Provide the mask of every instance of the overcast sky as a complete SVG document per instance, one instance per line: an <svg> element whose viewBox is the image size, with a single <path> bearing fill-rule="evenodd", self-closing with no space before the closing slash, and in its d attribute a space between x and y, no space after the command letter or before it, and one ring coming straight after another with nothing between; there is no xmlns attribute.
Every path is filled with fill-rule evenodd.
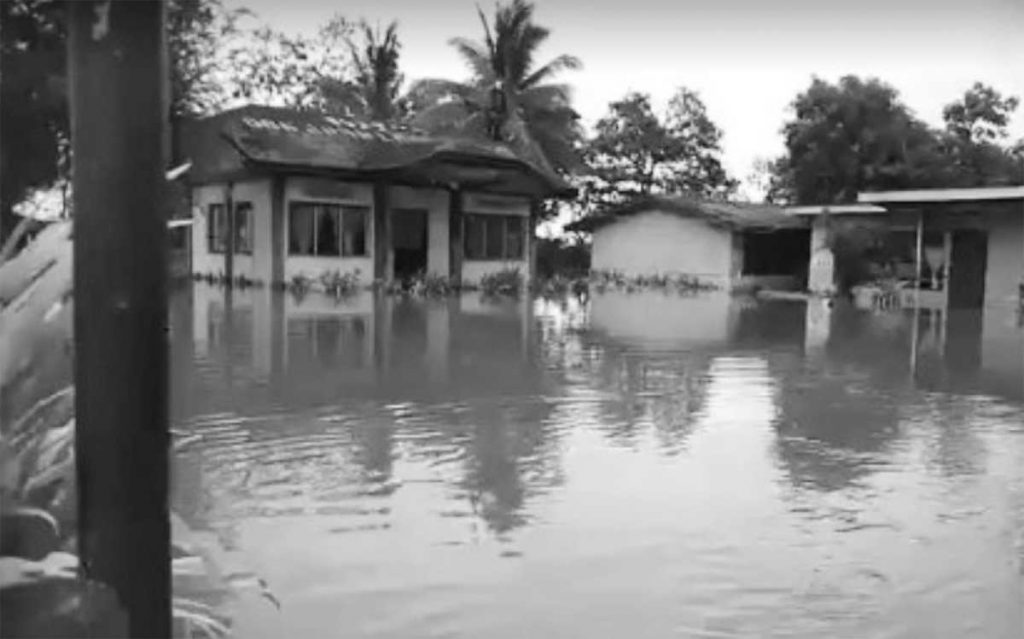
<svg viewBox="0 0 1024 639"><path fill-rule="evenodd" d="M1005 94L1024 96L1024 0L630 0L537 0L535 19L553 32L539 58L543 61L565 52L582 58L584 70L565 74L563 80L574 87L575 105L589 126L606 111L608 103L632 89L650 93L660 109L677 86L684 85L699 91L714 121L723 129L725 165L736 178L746 178L756 157L777 155L783 150L780 129L792 99L809 84L812 74L832 81L847 73L877 76L895 86L912 109L927 122L939 124L943 105L955 99L977 79L990 84ZM481 37L481 28L473 0L230 0L255 11L262 20L283 31L311 34L334 13L383 23L397 18L403 49L401 65L408 78L431 77L464 78L468 71L447 41L451 36ZM1015 137L1024 137L1024 114L1018 113L1011 128ZM489 16L493 13L493 0L478 3Z"/></svg>

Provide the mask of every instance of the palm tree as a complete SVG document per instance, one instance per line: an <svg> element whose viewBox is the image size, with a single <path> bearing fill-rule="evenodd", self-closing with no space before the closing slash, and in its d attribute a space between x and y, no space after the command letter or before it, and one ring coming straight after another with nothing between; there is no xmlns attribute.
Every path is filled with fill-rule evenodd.
<svg viewBox="0 0 1024 639"><path fill-rule="evenodd" d="M572 171L581 166L574 145L582 137L577 114L571 107L570 89L567 85L549 82L561 71L579 69L582 65L577 57L562 55L539 67L535 67L534 56L537 49L551 35L549 30L533 22L534 5L524 0L512 0L511 4L498 4L491 24L478 7L478 12L484 31L484 40L480 42L464 38L454 38L450 41L471 68L471 78L463 83L437 79L419 80L409 92L418 112L413 121L420 127L438 133L460 133L507 141L526 157L549 169Z"/></svg>
<svg viewBox="0 0 1024 639"><path fill-rule="evenodd" d="M325 110L361 119L382 122L394 122L404 120L409 114L408 101L401 92L404 77L399 70L400 43L397 34L397 21L392 21L381 35L379 27L375 30L365 22L360 23L363 41L359 46L350 37L346 37L356 75L350 80L325 79L321 81L320 92L324 101Z"/></svg>

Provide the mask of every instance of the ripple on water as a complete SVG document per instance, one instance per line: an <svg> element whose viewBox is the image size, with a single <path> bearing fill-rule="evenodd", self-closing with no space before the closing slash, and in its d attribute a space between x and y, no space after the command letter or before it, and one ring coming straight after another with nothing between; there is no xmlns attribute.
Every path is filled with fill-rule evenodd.
<svg viewBox="0 0 1024 639"><path fill-rule="evenodd" d="M203 436L188 448L193 497L213 523L235 531L235 544L279 591L285 605L272 624L249 623L245 636L336 636L340 627L351 637L512 637L530 636L737 637L1018 638L1024 564L1024 405L997 393L921 390L910 381L900 322L881 327L873 316L835 311L824 348L813 346L800 305L777 308L707 298L652 301L641 295L567 310L553 303L530 309L488 306L469 299L365 315L367 331L346 343L330 331L290 334L285 360L257 370L274 339L217 352L210 344L191 364L190 390L178 391L195 410L180 428ZM258 314L240 324L235 339L266 325ZM213 335L222 315L210 314L211 327L198 327L197 335ZM300 354L316 352L320 366L302 365ZM341 359L347 348L375 357Z"/></svg>

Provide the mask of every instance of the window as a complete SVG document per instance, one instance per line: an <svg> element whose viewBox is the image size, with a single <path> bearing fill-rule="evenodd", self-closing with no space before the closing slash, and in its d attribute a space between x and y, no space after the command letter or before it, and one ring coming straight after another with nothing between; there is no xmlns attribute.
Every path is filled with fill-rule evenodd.
<svg viewBox="0 0 1024 639"><path fill-rule="evenodd" d="M227 248L227 240L229 233L228 221L224 204L219 203L209 205L207 223L208 253L224 253ZM253 245L252 206L251 202L238 202L234 204L235 226L235 232L234 253L239 254L251 254Z"/></svg>
<svg viewBox="0 0 1024 639"><path fill-rule="evenodd" d="M521 216L467 214L465 218L464 235L464 246L465 258L469 260L522 260L524 253L526 219Z"/></svg>
<svg viewBox="0 0 1024 639"><path fill-rule="evenodd" d="M253 208L251 202L238 202L234 204L235 228L235 239L234 252L238 254L244 254L251 255L253 251L253 237L252 214Z"/></svg>
<svg viewBox="0 0 1024 639"><path fill-rule="evenodd" d="M226 247L225 239L226 237L226 220L224 212L225 208L223 204L212 204L208 206L207 227L207 231L208 253L221 253L225 251Z"/></svg>
<svg viewBox="0 0 1024 639"><path fill-rule="evenodd" d="M354 257L367 255L367 232L369 211L367 207L344 206L329 204L303 202L291 204L289 219L289 254L329 257Z"/></svg>

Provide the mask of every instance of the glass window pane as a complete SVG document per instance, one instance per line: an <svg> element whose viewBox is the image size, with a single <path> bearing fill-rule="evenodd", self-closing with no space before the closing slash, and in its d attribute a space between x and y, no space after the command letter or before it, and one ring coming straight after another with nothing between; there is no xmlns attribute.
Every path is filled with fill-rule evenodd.
<svg viewBox="0 0 1024 639"><path fill-rule="evenodd" d="M314 205L306 204L292 204L289 219L289 253L296 255L312 255L314 244Z"/></svg>
<svg viewBox="0 0 1024 639"><path fill-rule="evenodd" d="M238 202L235 206L235 250L237 253L252 254L252 204L248 202Z"/></svg>
<svg viewBox="0 0 1024 639"><path fill-rule="evenodd" d="M363 256L367 255L366 246L366 240L368 220L368 209L361 207L344 207L342 221L343 225L342 234L342 255L347 256Z"/></svg>
<svg viewBox="0 0 1024 639"><path fill-rule="evenodd" d="M219 253L224 251L224 239L226 231L224 228L224 204L212 204L208 206L207 227L208 253Z"/></svg>
<svg viewBox="0 0 1024 639"><path fill-rule="evenodd" d="M524 219L516 216L511 216L506 219L506 259L515 260L523 259L524 239Z"/></svg>
<svg viewBox="0 0 1024 639"><path fill-rule="evenodd" d="M488 259L498 260L503 258L504 250L504 216L487 216L485 257Z"/></svg>
<svg viewBox="0 0 1024 639"><path fill-rule="evenodd" d="M339 206L320 206L317 215L316 255L321 256L340 256L339 233L339 224L338 219L340 212Z"/></svg>
<svg viewBox="0 0 1024 639"><path fill-rule="evenodd" d="M465 231L464 246L466 259L484 259L484 241L485 237L484 222L482 216L469 214L465 216Z"/></svg>

